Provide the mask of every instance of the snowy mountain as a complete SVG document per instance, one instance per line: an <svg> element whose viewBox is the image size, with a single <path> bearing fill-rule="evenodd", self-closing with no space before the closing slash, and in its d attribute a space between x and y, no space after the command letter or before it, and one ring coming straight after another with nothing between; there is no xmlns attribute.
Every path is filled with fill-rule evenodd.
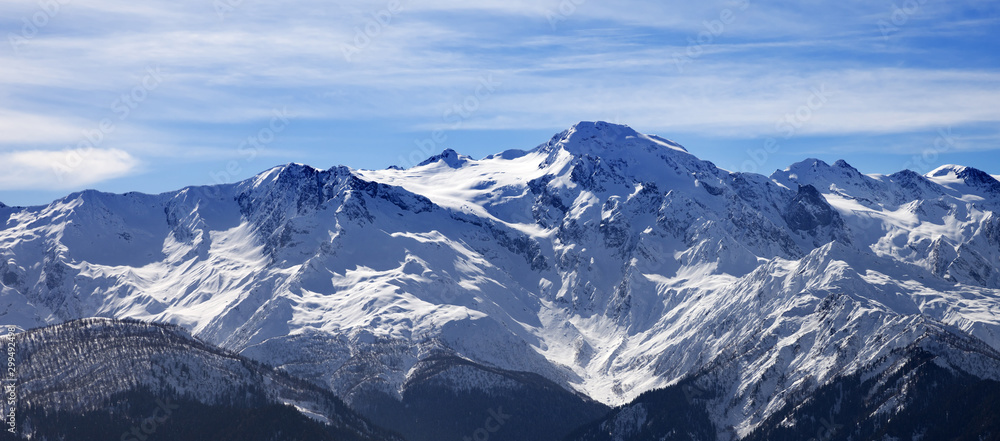
<svg viewBox="0 0 1000 441"><path fill-rule="evenodd" d="M529 151L512 150L478 160L447 150L410 169L358 170L343 167L321 170L297 164L276 167L240 184L190 188L160 195L76 193L42 207L0 207L0 321L29 328L84 317L130 318L179 325L200 339L329 388L367 416L389 428L421 432L416 415L389 419L379 411L438 393L464 393L474 420L490 410L483 397L542 396L554 386L564 392L558 403L580 407L579 426L600 415L600 403L622 406L648 391L696 379L723 393L701 403L718 439L743 438L826 385L866 369L888 369L878 361L905 352L938 328L977 342L980 353L1000 349L1000 181L972 167L944 166L924 176L906 170L887 176L864 175L843 161L830 165L811 158L769 176L730 172L701 160L676 143L619 125L583 122ZM1000 367L972 355L966 373L993 382ZM448 435L468 435L468 425ZM526 425L545 424L544 414Z"/></svg>

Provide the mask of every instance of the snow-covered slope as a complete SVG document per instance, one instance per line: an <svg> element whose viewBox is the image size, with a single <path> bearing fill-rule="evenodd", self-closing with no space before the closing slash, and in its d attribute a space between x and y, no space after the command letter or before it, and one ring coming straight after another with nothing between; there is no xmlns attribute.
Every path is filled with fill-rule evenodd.
<svg viewBox="0 0 1000 441"><path fill-rule="evenodd" d="M844 162L804 161L771 176L728 172L698 158L676 143L614 124L584 122L529 151L512 150L478 160L448 150L410 169L354 170L342 166L323 171L297 164L276 167L240 184L190 188L162 195L77 193L43 207L0 208L0 282L0 320L28 327L88 316L128 317L179 324L198 337L326 385L349 401L375 391L400 398L426 359L449 355L504 370L533 372L608 404L619 404L723 360L740 359L740 368L730 379L735 399L713 410L716 422L745 434L784 403L783 391L805 392L917 340L926 324L949 327L1000 349L1000 255L999 182L973 168L946 166L925 176L906 171L887 176L865 176Z"/></svg>

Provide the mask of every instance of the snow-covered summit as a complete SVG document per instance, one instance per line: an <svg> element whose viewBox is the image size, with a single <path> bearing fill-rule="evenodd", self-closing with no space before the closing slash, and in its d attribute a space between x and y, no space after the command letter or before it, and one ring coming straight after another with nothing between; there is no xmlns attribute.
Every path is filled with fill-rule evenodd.
<svg viewBox="0 0 1000 441"><path fill-rule="evenodd" d="M1000 180L989 174L981 170L972 167L955 165L944 165L932 171L925 176L943 185L960 183L986 191L993 193L1000 194Z"/></svg>
<svg viewBox="0 0 1000 441"><path fill-rule="evenodd" d="M468 162L471 158L467 156L458 154L457 152L452 149L446 149L441 154L430 157L416 166L419 167L441 162L452 168L458 168Z"/></svg>
<svg viewBox="0 0 1000 441"><path fill-rule="evenodd" d="M674 142L652 135L641 134L627 125L615 124L601 121L593 122L584 121L576 124L569 129L554 136L549 142L535 149L550 152L556 149L562 149L574 155L612 156L623 155L635 150L649 150L663 148L680 152L688 153L686 149Z"/></svg>
<svg viewBox="0 0 1000 441"><path fill-rule="evenodd" d="M861 173L855 168L842 159L831 165L817 158L810 158L793 164L784 170L775 171L769 178L787 187L794 189L796 184L811 185L824 190L835 188L863 186L868 186L871 178Z"/></svg>
<svg viewBox="0 0 1000 441"><path fill-rule="evenodd" d="M959 174L964 172L968 167L959 165L951 164L946 164L938 167L925 175L930 178L939 178L949 176L949 175L956 176Z"/></svg>

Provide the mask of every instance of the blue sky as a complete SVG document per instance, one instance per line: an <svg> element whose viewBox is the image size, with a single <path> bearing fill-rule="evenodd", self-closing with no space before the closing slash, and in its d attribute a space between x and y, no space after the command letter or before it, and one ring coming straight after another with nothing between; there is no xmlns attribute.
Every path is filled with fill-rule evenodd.
<svg viewBox="0 0 1000 441"><path fill-rule="evenodd" d="M1000 175L1000 4L994 1L895 0L816 2L738 0L699 2L568 0L484 0L475 2L397 0L320 2L309 0L278 4L256 0L141 1L20 0L0 3L0 199L9 205L41 205L76 190L164 192L187 186L241 180L279 163L300 162L323 168L344 164L358 169L405 165L449 148L477 158L511 148L530 149L582 119L618 122L680 142L694 154L729 170L768 173L806 158L845 159L864 173L890 173L906 168L925 173L947 162L974 166Z"/></svg>

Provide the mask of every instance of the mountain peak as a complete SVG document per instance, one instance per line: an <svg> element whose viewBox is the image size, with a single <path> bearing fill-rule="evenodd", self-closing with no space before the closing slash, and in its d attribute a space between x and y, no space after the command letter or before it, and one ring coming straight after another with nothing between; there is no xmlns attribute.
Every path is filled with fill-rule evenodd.
<svg viewBox="0 0 1000 441"><path fill-rule="evenodd" d="M631 136L639 136L639 133L626 124L619 124L602 121L582 121L569 128L570 132L579 134L581 136L592 136L602 134L613 134L624 137Z"/></svg>
<svg viewBox="0 0 1000 441"><path fill-rule="evenodd" d="M627 125L611 123L603 121L583 121L574 125L569 129L556 135L546 144L539 147L540 149L554 151L561 149L575 155L581 155L604 156L611 152L621 152L643 148L650 151L664 148L684 153L688 153L686 149L674 142L654 135L641 134Z"/></svg>
<svg viewBox="0 0 1000 441"><path fill-rule="evenodd" d="M322 171L311 166L301 163L290 162L290 163L275 166L257 175L260 176L278 176L290 174L296 175L300 175L304 173L315 172Z"/></svg>
<svg viewBox="0 0 1000 441"><path fill-rule="evenodd" d="M837 160L834 164L834 167L839 168L841 168L859 173L860 175L860 173L856 168L852 166L844 160L840 159L841 160Z"/></svg>
<svg viewBox="0 0 1000 441"><path fill-rule="evenodd" d="M925 176L930 177L945 177L951 174L957 175L963 172L968 167L952 164L947 164L941 166L926 174Z"/></svg>
<svg viewBox="0 0 1000 441"><path fill-rule="evenodd" d="M996 193L1000 193L1000 181L995 177L981 170L972 167L948 164L937 168L926 175L928 178L946 181L959 181L963 182L967 185L974 187L984 188Z"/></svg>
<svg viewBox="0 0 1000 441"><path fill-rule="evenodd" d="M831 166L824 161L817 158L808 158L795 164L793 167L796 165L805 167L806 166L811 166L813 169L828 168Z"/></svg>
<svg viewBox="0 0 1000 441"><path fill-rule="evenodd" d="M838 160L832 166L824 161L816 158L810 158L793 164L784 170L775 171L769 178L788 188L794 190L797 185L811 185L823 191L834 186L839 188L858 187L859 191L869 191L859 189L871 187L871 178L863 174L844 160Z"/></svg>
<svg viewBox="0 0 1000 441"><path fill-rule="evenodd" d="M807 159L797 162L782 170L777 170L769 177L780 182L791 189L795 189L797 185L810 183L811 179L807 179L814 176L821 170L827 170L831 167L822 160L815 158L807 158Z"/></svg>
<svg viewBox="0 0 1000 441"><path fill-rule="evenodd" d="M467 156L458 154L455 150L449 148L444 150L441 154L435 155L422 162L417 165L419 167L435 163L442 161L450 167L453 168L458 168L465 164L470 158Z"/></svg>
<svg viewBox="0 0 1000 441"><path fill-rule="evenodd" d="M296 181L303 177L310 175L314 175L323 171L305 164L293 162L281 165L275 166L249 179L253 186L258 186L266 182L277 181Z"/></svg>
<svg viewBox="0 0 1000 441"><path fill-rule="evenodd" d="M578 153L573 150L587 150L579 153L599 153L599 150L606 150L624 144L626 141L639 138L640 134L629 126L598 121L597 122L583 121L574 125L568 130L556 135L563 147L572 153Z"/></svg>
<svg viewBox="0 0 1000 441"><path fill-rule="evenodd" d="M783 171L786 173L795 174L801 176L813 176L819 173L825 174L830 173L847 176L857 176L862 175L857 169L842 159L835 162L832 166L824 161L816 158L808 158L793 164Z"/></svg>

